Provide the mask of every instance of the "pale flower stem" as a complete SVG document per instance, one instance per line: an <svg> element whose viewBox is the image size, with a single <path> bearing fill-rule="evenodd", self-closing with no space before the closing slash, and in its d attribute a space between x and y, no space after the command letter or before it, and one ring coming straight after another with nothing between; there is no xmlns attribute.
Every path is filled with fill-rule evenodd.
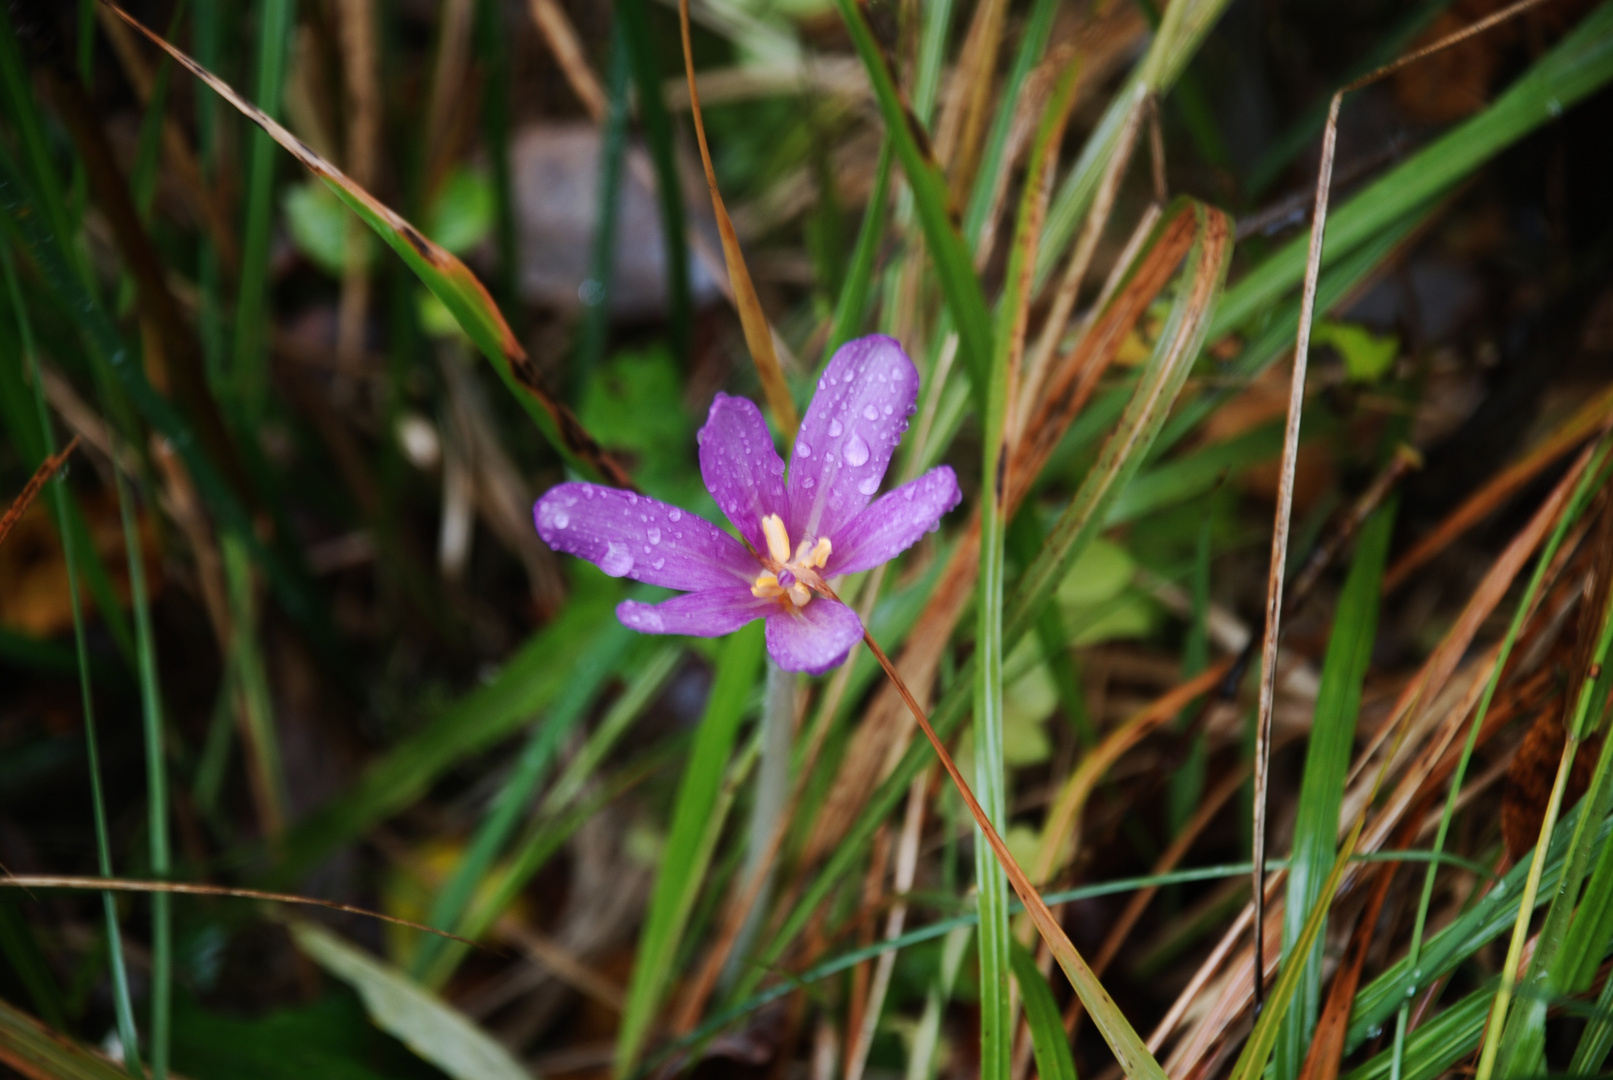
<svg viewBox="0 0 1613 1080"><path fill-rule="evenodd" d="M765 919L772 886L773 868L764 864L776 858L777 848L771 841L788 804L790 791L790 763L797 707L798 675L783 670L770 659L767 663L766 695L763 709L760 757L754 798L748 825L746 860L739 881L753 881L758 874L764 875L730 953L723 981L731 980L737 972L737 960L747 955Z"/></svg>

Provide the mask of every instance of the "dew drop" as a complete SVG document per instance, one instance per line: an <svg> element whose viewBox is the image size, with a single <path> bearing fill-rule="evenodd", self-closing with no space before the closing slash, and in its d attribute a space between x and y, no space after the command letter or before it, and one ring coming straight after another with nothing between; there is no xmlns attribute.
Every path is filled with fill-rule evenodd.
<svg viewBox="0 0 1613 1080"><path fill-rule="evenodd" d="M843 431L843 425L837 420L832 420L829 429L829 435L832 437L839 437Z"/></svg>
<svg viewBox="0 0 1613 1080"><path fill-rule="evenodd" d="M846 463L854 468L866 463L869 457L869 446L854 432L847 441L844 448L844 455Z"/></svg>
<svg viewBox="0 0 1613 1080"><path fill-rule="evenodd" d="M643 554L650 554L652 549L649 545L643 545Z"/></svg>
<svg viewBox="0 0 1613 1080"><path fill-rule="evenodd" d="M680 521L682 517L682 513L681 510L674 508L669 512L668 517L671 522L675 523Z"/></svg>
<svg viewBox="0 0 1613 1080"><path fill-rule="evenodd" d="M863 411L863 415L866 420L873 421L878 419L879 413L878 409L872 404L868 404Z"/></svg>
<svg viewBox="0 0 1613 1080"><path fill-rule="evenodd" d="M656 558L651 564L653 569L658 570L662 569L665 563L665 558Z"/></svg>
<svg viewBox="0 0 1613 1080"><path fill-rule="evenodd" d="M644 630L651 632L662 632L665 626L664 621L660 615L652 611L644 611L639 614L639 619Z"/></svg>
<svg viewBox="0 0 1613 1080"><path fill-rule="evenodd" d="M652 527L647 532L647 537L651 544L660 544L662 536L661 532L658 528Z"/></svg>
<svg viewBox="0 0 1613 1080"><path fill-rule="evenodd" d="M554 509L549 516L549 522L551 526L557 530L565 530L570 524L569 516L563 509Z"/></svg>
<svg viewBox="0 0 1613 1080"><path fill-rule="evenodd" d="M882 411L884 415L889 416L893 414L893 407L888 404L883 406Z"/></svg>
<svg viewBox="0 0 1613 1080"><path fill-rule="evenodd" d="M815 482L812 477L803 477L803 483L804 487L809 490L814 486Z"/></svg>
<svg viewBox="0 0 1613 1080"><path fill-rule="evenodd" d="M858 490L864 495L871 496L878 490L879 484L879 478L874 476L869 476L859 483Z"/></svg>
<svg viewBox="0 0 1613 1080"><path fill-rule="evenodd" d="M905 500L911 502L915 496L915 489L912 485L908 485L903 488L903 492Z"/></svg>
<svg viewBox="0 0 1613 1080"><path fill-rule="evenodd" d="M608 544L606 555L599 562L600 569L610 577L621 577L627 574L632 568L635 560L625 545L612 542Z"/></svg>
<svg viewBox="0 0 1613 1080"><path fill-rule="evenodd" d="M795 445L795 454L804 459L811 458L812 450L809 444L804 441L798 440Z"/></svg>

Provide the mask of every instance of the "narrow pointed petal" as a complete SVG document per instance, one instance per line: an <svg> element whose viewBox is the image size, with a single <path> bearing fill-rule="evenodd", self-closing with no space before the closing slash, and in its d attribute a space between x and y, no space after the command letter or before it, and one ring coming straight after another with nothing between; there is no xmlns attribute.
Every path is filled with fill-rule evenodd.
<svg viewBox="0 0 1613 1080"><path fill-rule="evenodd" d="M778 602L755 598L746 588L724 588L680 595L657 604L626 600L617 606L617 615L623 625L640 633L715 637L730 633L778 608Z"/></svg>
<svg viewBox="0 0 1613 1080"><path fill-rule="evenodd" d="M618 489L576 482L557 485L536 502L533 515L539 535L552 549L587 560L612 577L628 577L645 583L686 591L748 587L761 568L737 540L700 517L671 505Z"/></svg>
<svg viewBox="0 0 1613 1080"><path fill-rule="evenodd" d="M864 509L841 529L833 541L834 548L824 572L831 576L854 573L872 568L897 556L915 543L926 533L936 528L942 516L957 506L961 500L961 493L954 471L949 466L938 466L911 482L883 496Z"/></svg>
<svg viewBox="0 0 1613 1080"><path fill-rule="evenodd" d="M707 422L698 434L700 466L705 485L727 518L758 552L767 550L760 520L767 514L784 514L787 507L784 482L784 464L776 452L759 408L749 399L718 393L709 409Z"/></svg>
<svg viewBox="0 0 1613 1080"><path fill-rule="evenodd" d="M894 339L875 334L846 343L835 353L820 380L795 441L788 480L791 515L788 522L791 539L797 543L827 536L838 547L838 530L858 514L877 491L893 453L914 411L919 379L912 361Z"/></svg>
<svg viewBox="0 0 1613 1080"><path fill-rule="evenodd" d="M843 603L818 597L801 609L779 608L767 617L765 635L767 652L782 670L820 674L842 663L853 646L862 639L863 629L857 614Z"/></svg>

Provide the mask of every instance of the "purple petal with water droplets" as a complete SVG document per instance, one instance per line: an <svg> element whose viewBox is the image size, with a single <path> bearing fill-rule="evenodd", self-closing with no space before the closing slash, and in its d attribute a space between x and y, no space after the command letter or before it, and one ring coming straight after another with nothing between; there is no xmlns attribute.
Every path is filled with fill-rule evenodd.
<svg viewBox="0 0 1613 1080"><path fill-rule="evenodd" d="M766 542L760 525L764 514L787 512L784 482L784 464L776 452L759 408L748 399L718 392L710 408L706 423L699 433L699 462L705 485L725 515L757 551L766 551Z"/></svg>
<svg viewBox="0 0 1613 1080"><path fill-rule="evenodd" d="M781 607L767 617L765 635L767 651L777 665L784 670L820 674L842 663L851 649L862 637L863 629L857 614L843 603L818 597L800 609Z"/></svg>
<svg viewBox="0 0 1613 1080"><path fill-rule="evenodd" d="M649 604L636 601L623 601L616 609L619 620L630 629L647 634L675 634L703 637L717 637L732 632L778 608L778 602L756 598L745 588L724 588L680 595L657 604Z"/></svg>
<svg viewBox="0 0 1613 1080"><path fill-rule="evenodd" d="M698 516L662 502L614 488L575 482L555 486L534 505L534 520L540 537L554 550L585 559L610 575L680 590L730 589L741 583L747 588L762 568L739 541Z"/></svg>
<svg viewBox="0 0 1613 1080"><path fill-rule="evenodd" d="M887 494L868 506L842 528L833 541L833 551L824 572L830 577L869 569L896 557L937 526L941 517L960 503L961 493L954 471L949 466L938 466L911 482Z"/></svg>
<svg viewBox="0 0 1613 1080"><path fill-rule="evenodd" d="M913 364L896 340L879 334L848 341L833 355L820 381L795 441L787 483L791 510L788 526L793 543L827 536L838 547L839 529L861 511L877 491L893 453L914 409L919 379Z"/></svg>

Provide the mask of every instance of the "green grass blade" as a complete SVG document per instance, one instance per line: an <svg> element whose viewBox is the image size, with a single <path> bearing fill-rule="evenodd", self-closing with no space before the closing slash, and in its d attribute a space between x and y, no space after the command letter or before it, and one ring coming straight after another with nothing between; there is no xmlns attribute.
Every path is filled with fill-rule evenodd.
<svg viewBox="0 0 1613 1080"><path fill-rule="evenodd" d="M0 1045L6 1048L5 1059L29 1070L24 1075L57 1078L61 1080L124 1080L125 1074L99 1054L82 1046L62 1032L51 1030L8 1003L0 1001Z"/></svg>
<svg viewBox="0 0 1613 1080"><path fill-rule="evenodd" d="M871 189L848 269L836 303L820 366L826 365L838 347L858 334L867 312L874 266L884 234L885 216L893 154L891 141L888 137L882 142Z"/></svg>
<svg viewBox="0 0 1613 1080"><path fill-rule="evenodd" d="M671 981L678 944L704 875L715 836L708 836L737 734L764 658L762 625L755 622L731 636L722 648L708 702L678 792L662 860L635 959L617 1043L615 1071L624 1076L636 1065Z"/></svg>
<svg viewBox="0 0 1613 1080"><path fill-rule="evenodd" d="M1016 941L1012 950L1012 967L1024 1004L1026 1022L1031 1034L1035 1061L1041 1080L1076 1080L1076 1072L1061 1014L1047 981L1043 976L1030 952Z"/></svg>
<svg viewBox="0 0 1613 1080"><path fill-rule="evenodd" d="M61 477L49 484L50 497L64 551L70 607L73 617L75 651L91 791L91 809L95 835L98 870L103 877L114 877L110 838L107 823L85 622L78 586L76 548L88 539L70 526L68 510L70 503ZM115 1017L120 1040L126 1048L126 1062L132 1076L144 1075L140 1065L139 1040L123 951L114 893L101 893L110 962ZM9 245L0 245L0 267L4 272L11 310L31 379L41 461L55 453L55 447L31 325L22 297Z"/></svg>
<svg viewBox="0 0 1613 1080"><path fill-rule="evenodd" d="M657 194L667 262L669 339L676 357L688 357L691 346L692 308L689 274L689 260L683 199L674 146L674 127L662 93L664 71L657 61L654 31L650 24L645 0L617 0L615 11L626 38L640 113L640 122L657 180Z"/></svg>
<svg viewBox="0 0 1613 1080"><path fill-rule="evenodd" d="M444 930L454 927L519 823L564 739L573 731L636 638L617 620L608 621L568 673L567 685L547 716L536 722L509 775L471 841L434 900L426 923ZM433 935L422 940L411 965L411 975L428 987L439 990L453 969L437 964L449 942Z"/></svg>
<svg viewBox="0 0 1613 1080"><path fill-rule="evenodd" d="M960 354L978 405L984 406L993 349L993 323L972 259L961 234L944 173L934 158L927 135L903 99L886 56L875 37L860 6L853 0L835 0L869 77L890 139L906 176L916 212L953 321L960 335Z"/></svg>
<svg viewBox="0 0 1613 1080"><path fill-rule="evenodd" d="M267 280L274 209L274 175L278 157L269 133L255 129L250 133L241 270L238 289L231 379L237 421L252 425L262 416L268 390L266 352L268 284ZM280 112L287 62L295 21L296 0L263 0L259 7L256 100L267 114L276 116Z"/></svg>
<svg viewBox="0 0 1613 1080"><path fill-rule="evenodd" d="M1536 63L1495 102L1383 176L1328 216L1323 258L1326 263L1342 257L1417 206L1446 191L1486 161L1613 78L1613 6L1604 4L1584 18L1577 27ZM1300 235L1268 258L1225 294L1216 322L1218 327L1240 327L1263 306L1298 285L1302 277L1308 236Z"/></svg>
<svg viewBox="0 0 1613 1080"><path fill-rule="evenodd" d="M1364 684L1376 636L1381 585L1396 515L1393 497L1371 517L1361 531L1354 560L1338 602L1323 664L1295 816L1284 923L1284 963L1304 966L1295 1003L1281 1027L1275 1053L1275 1078L1289 1080L1298 1075L1314 1032L1322 991L1322 960L1319 940L1305 956L1294 951L1307 915L1320 898L1319 886L1335 859L1344 786L1350 767Z"/></svg>

